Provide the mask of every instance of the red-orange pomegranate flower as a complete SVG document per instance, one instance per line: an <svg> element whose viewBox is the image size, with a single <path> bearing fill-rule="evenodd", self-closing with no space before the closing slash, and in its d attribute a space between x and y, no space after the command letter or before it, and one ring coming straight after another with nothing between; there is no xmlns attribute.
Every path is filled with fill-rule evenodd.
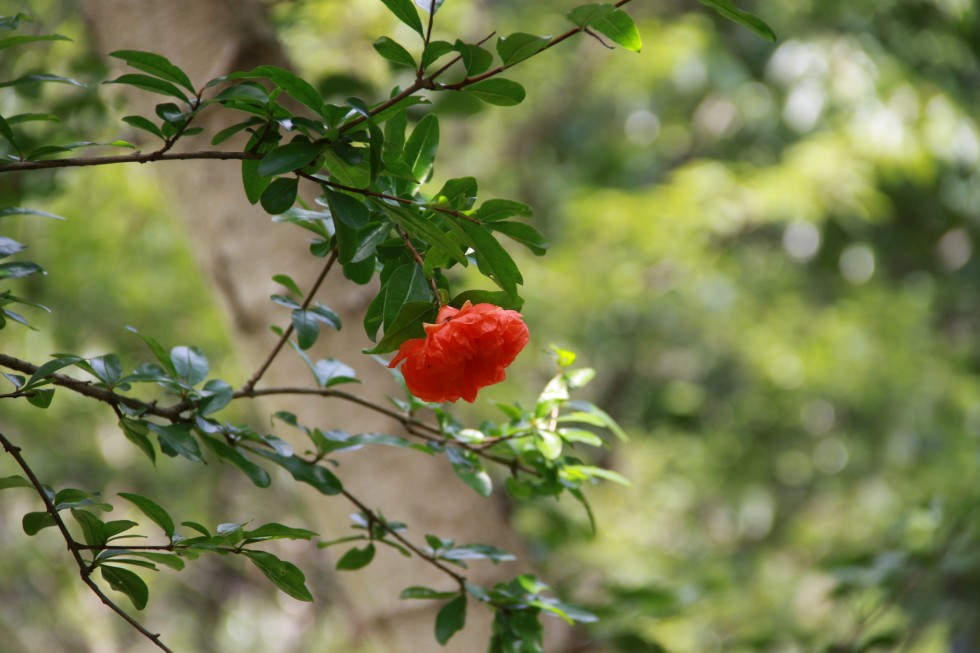
<svg viewBox="0 0 980 653"><path fill-rule="evenodd" d="M486 303L472 305L468 300L459 310L445 305L439 311L435 324L424 324L426 337L406 340L388 367L394 367L404 360L402 371L409 391L421 400L432 402L454 402L461 398L471 403L475 400L479 389L503 381L506 376L505 371L528 342L529 332L519 313Z"/></svg>

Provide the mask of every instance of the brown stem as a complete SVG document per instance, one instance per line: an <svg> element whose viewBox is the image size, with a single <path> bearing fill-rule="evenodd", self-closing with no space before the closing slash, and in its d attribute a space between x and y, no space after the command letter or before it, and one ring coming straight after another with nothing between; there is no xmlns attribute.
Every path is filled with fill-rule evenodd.
<svg viewBox="0 0 980 653"><path fill-rule="evenodd" d="M168 152L159 151L150 153L137 153L125 155L55 159L39 161L21 161L0 164L0 173L59 168L85 167L126 163L147 163L161 161L184 160L228 160L261 159L263 155L250 153L227 151Z"/></svg>
<svg viewBox="0 0 980 653"><path fill-rule="evenodd" d="M5 451L11 455L27 476L31 484L44 503L46 511L53 519L67 545L79 569L81 579L103 603L159 648L168 653L174 653L160 639L160 634L154 634L149 631L125 612L102 591L91 578L91 568L86 564L81 555L81 550L87 547L77 544L72 537L53 502L45 491L37 476L21 454L21 450L0 432L0 441Z"/></svg>

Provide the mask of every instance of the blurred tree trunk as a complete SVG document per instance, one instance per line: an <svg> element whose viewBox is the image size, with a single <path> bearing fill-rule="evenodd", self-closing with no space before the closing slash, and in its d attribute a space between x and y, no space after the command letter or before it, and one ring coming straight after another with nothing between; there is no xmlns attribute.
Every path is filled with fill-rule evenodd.
<svg viewBox="0 0 980 653"><path fill-rule="evenodd" d="M239 163L202 161L153 164L164 188L187 228L201 266L226 309L238 349L252 371L258 367L276 341L268 326L283 323L286 314L268 300L269 294L282 291L269 279L275 273L288 273L307 288L325 262L309 255L304 236L291 225L272 225L268 215L247 203L241 187ZM247 70L259 64L289 65L259 0L84 0L81 5L98 49L104 53L123 48L159 52L184 69L196 85L235 70ZM347 487L370 506L381 509L387 517L407 523L414 540L432 532L462 542L490 542L520 555L519 545L497 503L483 500L455 479L445 459L378 446L343 458L339 474ZM381 551L376 562L361 572L340 575L347 618L355 642L376 642L386 651L413 653L437 648L432 632L435 608L427 602L401 602L397 594L413 583L448 588L448 579L418 561L410 561L392 552ZM358 325L368 295L339 280L339 268L318 298L341 314L348 326L339 333L323 333L317 353L332 355L355 367L365 383L358 391L377 400L398 391L386 371L359 353L368 343ZM275 399L275 408L295 412L304 423L326 428L345 428L358 432L399 432L398 424L337 400ZM308 526L330 539L347 534L353 507L342 498L328 498L304 489L305 513L314 517ZM471 653L485 648L490 633L487 613L474 605L465 631L456 635L445 650ZM259 385L307 385L312 381L308 369L286 348ZM206 131L181 147L208 150L209 137L228 120L210 109L196 123ZM126 112L152 116L158 97L133 92ZM325 574L332 566L325 553L313 556L303 565L309 575ZM477 566L473 578L480 583L492 580ZM322 601L309 608L322 618ZM511 577L517 571L505 568L501 571ZM263 493L251 493L252 502Z"/></svg>

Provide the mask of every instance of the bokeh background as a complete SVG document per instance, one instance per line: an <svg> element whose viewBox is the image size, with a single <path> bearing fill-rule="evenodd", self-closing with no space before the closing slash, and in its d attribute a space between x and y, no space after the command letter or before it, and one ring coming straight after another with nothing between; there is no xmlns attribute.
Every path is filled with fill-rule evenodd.
<svg viewBox="0 0 980 653"><path fill-rule="evenodd" d="M535 206L535 223L553 243L546 258L521 258L533 348L515 367L509 383L485 394L503 400L532 396L551 370L542 348L552 342L578 352L580 362L599 370L589 397L624 423L633 441L593 457L631 479L632 487L598 486L589 493L599 524L594 535L579 505L549 502L512 506L512 523L527 539L543 576L603 619L577 634L567 650L616 653L942 651L980 651L980 342L980 265L973 247L980 228L980 11L973 0L780 0L745 5L771 23L781 39L775 45L721 19L693 0L630 3L645 42L642 54L608 50L592 39L580 38L522 64L512 75L530 90L520 108L487 110L455 96L434 97L444 129L433 189L450 177L477 176L483 197L514 197ZM64 223L24 219L4 225L51 274L17 285L18 292L54 308L53 316L31 315L40 332L8 328L0 335L0 349L39 361L55 350L94 355L116 350L133 361L146 355L123 325L165 329L167 341L197 343L226 376L244 374L219 313L150 169L134 168L0 176L0 201L82 216ZM136 644L85 594L54 535L28 539L18 525L32 498L12 491L0 498L0 651L109 651ZM177 511L219 515L228 498L249 485L161 466L152 478L103 413L60 393L50 412L4 403L0 423L26 434L37 472L92 490L112 483L162 493ZM190 650L350 650L337 633L344 616L327 610L302 617L317 644L288 644L281 624L306 609L224 561L214 561L201 581L165 573L152 580L151 616ZM265 3L291 61L330 98L381 98L401 73L375 55L370 43L384 33L410 43L410 33L374 1L294 0ZM0 61L4 78L39 67L98 83L106 74L72 2L14 0L5 4L41 17L37 31L65 33L77 42L5 51ZM571 4L554 0L448 0L438 15L439 34L476 40L491 32L557 33ZM0 99L0 108L48 102L63 119L55 129L110 139L127 135L97 84L87 90L26 86ZM326 597L332 582L308 571L320 564L298 546L288 551ZM494 410L486 404L467 414L476 420Z"/></svg>

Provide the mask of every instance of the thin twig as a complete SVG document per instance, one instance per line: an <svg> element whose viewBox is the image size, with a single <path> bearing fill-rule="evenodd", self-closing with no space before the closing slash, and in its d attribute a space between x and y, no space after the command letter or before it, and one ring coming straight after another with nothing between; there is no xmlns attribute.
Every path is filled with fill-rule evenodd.
<svg viewBox="0 0 980 653"><path fill-rule="evenodd" d="M242 389L245 392L251 391L267 370L290 337L294 329L292 321L284 331L280 338L262 365L245 384ZM338 250L334 248L318 278L304 300L301 306L301 310L305 311L309 306L313 298L336 261L338 257Z"/></svg>
<svg viewBox="0 0 980 653"><path fill-rule="evenodd" d="M229 151L162 152L157 151L150 153L140 153L95 157L86 157L44 160L40 161L19 161L0 164L0 173L59 168L85 167L126 163L148 163L160 161L187 160L230 160L261 159L264 155L252 153Z"/></svg>
<svg viewBox="0 0 980 653"><path fill-rule="evenodd" d="M424 271L425 264L419 253L412 244L408 233L400 226L396 226L396 230L420 269ZM443 303L440 294L439 289L434 277L426 277L433 292L434 299L442 304Z"/></svg>
<svg viewBox="0 0 980 653"><path fill-rule="evenodd" d="M27 476L31 484L44 503L47 513L51 516L62 535L79 569L81 579L102 602L163 651L173 653L160 639L160 634L153 634L125 612L102 591L91 578L91 569L84 561L80 552L84 547L76 543L72 537L53 502L45 491L37 476L21 454L21 450L0 432L0 441L5 449L14 459Z"/></svg>

